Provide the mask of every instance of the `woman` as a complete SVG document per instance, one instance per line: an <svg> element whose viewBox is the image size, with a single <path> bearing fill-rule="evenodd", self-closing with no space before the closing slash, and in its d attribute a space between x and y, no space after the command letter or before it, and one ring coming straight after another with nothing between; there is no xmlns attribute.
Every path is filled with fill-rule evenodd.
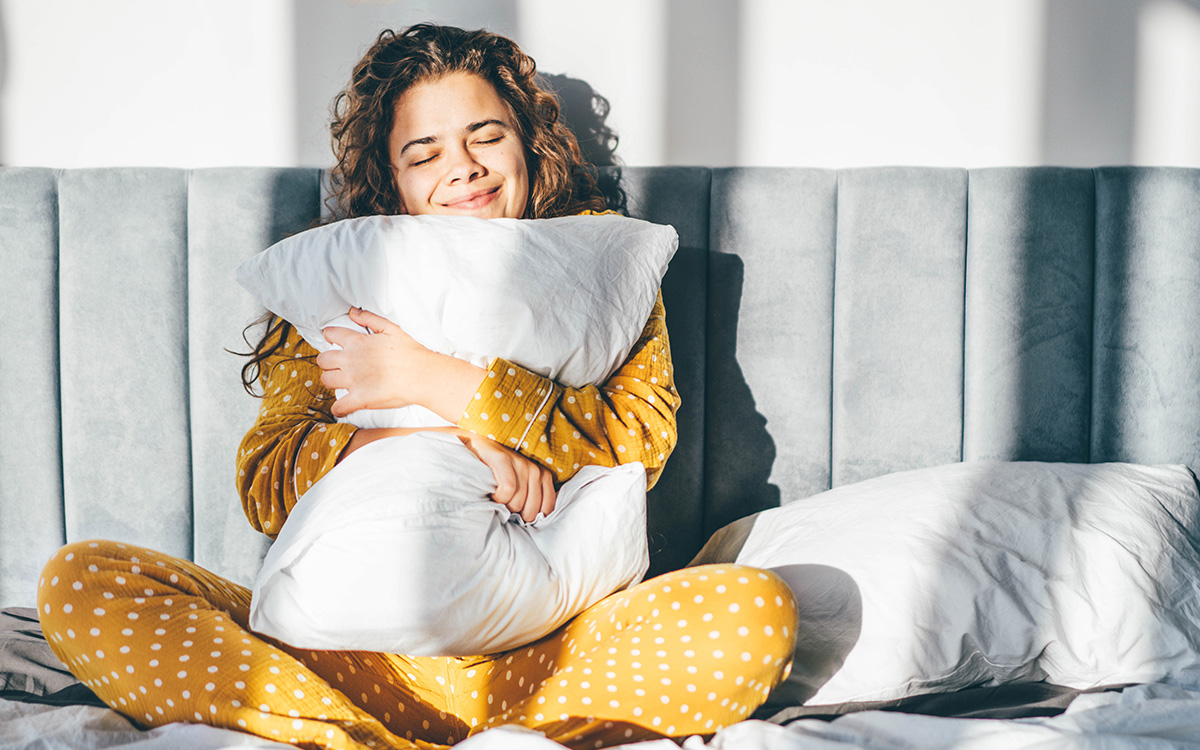
<svg viewBox="0 0 1200 750"><path fill-rule="evenodd" d="M472 658L435 658L359 652L301 651L248 631L249 591L185 561L124 544L94 541L70 544L50 559L39 586L39 613L49 641L64 663L108 704L143 726L194 720L314 747L407 747L452 744L479 730L504 724L524 725L572 747L598 747L654 737L709 733L748 715L786 674L795 635L796 606L786 586L772 574L736 566L708 566L670 573L604 599L547 637L510 652ZM263 388L262 409L240 450L238 483L250 523L271 536L279 532L297 498L345 455L372 441L407 431L353 428L333 418L359 408L422 404L459 426L450 429L492 470L498 484L493 498L528 519L553 511L554 487L585 465L643 461L653 485L674 443L677 404L661 298L626 363L601 387L569 389L497 358L486 370L425 350L393 324L364 310L351 313L376 336L329 328L325 335L344 349L317 356L286 322L272 321L243 375ZM534 83L535 64L509 40L487 33L420 24L398 35L385 31L355 69L349 88L338 97L333 128L338 218L399 212L535 219L604 209L603 201L580 165L578 145L557 122L557 104ZM494 416L529 413L524 428Z"/></svg>

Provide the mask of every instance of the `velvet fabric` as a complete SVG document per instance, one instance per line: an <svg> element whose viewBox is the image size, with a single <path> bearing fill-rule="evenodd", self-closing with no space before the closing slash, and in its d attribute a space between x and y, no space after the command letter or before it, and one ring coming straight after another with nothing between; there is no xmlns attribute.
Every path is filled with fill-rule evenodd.
<svg viewBox="0 0 1200 750"><path fill-rule="evenodd" d="M969 459L1200 464L1200 178L1200 169L1126 167L963 169L904 167L850 169L661 167L608 169L605 177L622 188L629 215L676 226L681 244L662 287L680 395L680 443L650 498L651 574L685 565L714 530L741 516L884 473ZM137 168L70 170L0 168L0 485L0 605L30 605L40 566L64 542L99 537L145 545L191 559L238 582L249 583L268 544L243 519L233 480L235 448L258 406L239 386L241 331L259 312L232 279L240 261L321 216L324 174L318 169L241 168L189 170Z"/></svg>

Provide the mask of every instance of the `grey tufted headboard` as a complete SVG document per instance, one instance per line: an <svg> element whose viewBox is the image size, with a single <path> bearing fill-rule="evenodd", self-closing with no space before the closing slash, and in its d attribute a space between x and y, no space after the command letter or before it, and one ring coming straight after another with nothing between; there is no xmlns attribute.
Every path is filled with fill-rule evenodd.
<svg viewBox="0 0 1200 750"><path fill-rule="evenodd" d="M1161 168L1037 169L754 169L638 168L619 171L631 214L677 226L682 246L663 286L679 385L681 442L650 502L653 572L682 566L716 528L742 515L885 472L976 458L1095 462L1200 463L1200 170ZM258 312L232 279L240 260L308 224L321 211L318 169L137 169L57 170L9 168L0 172L0 605L32 605L37 571L63 541L106 536L185 556L243 583L250 581L267 543L243 519L231 476L236 445L257 411L238 383L240 331Z"/></svg>

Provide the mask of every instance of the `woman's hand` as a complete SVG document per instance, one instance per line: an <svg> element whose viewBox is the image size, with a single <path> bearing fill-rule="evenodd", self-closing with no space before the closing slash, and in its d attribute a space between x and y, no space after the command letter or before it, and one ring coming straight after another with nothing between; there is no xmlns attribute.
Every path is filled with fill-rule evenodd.
<svg viewBox="0 0 1200 750"><path fill-rule="evenodd" d="M455 427L426 427L422 428L369 428L356 430L339 461L370 442L388 437L408 435L423 431L438 432L455 435L493 474L497 487L491 498L513 512L519 513L526 522L534 521L540 511L546 517L555 509L556 493L552 475L548 469L524 456L478 434Z"/></svg>
<svg viewBox="0 0 1200 750"><path fill-rule="evenodd" d="M321 331L328 342L339 346L342 350L329 350L318 355L315 362L323 370L321 381L329 390L344 389L349 392L333 404L332 412L335 417L341 417L362 408L394 408L418 404L430 409L448 421L457 422L484 375L484 371L467 362L431 351L416 341L394 323L374 313L353 307L348 313L352 321L372 332L367 334L341 327L330 327Z"/></svg>
<svg viewBox="0 0 1200 750"><path fill-rule="evenodd" d="M497 487L492 496L494 501L521 515L524 521L533 522L540 513L547 517L555 508L556 496L552 475L547 468L485 437L460 429L457 434L465 446L470 450L492 471Z"/></svg>

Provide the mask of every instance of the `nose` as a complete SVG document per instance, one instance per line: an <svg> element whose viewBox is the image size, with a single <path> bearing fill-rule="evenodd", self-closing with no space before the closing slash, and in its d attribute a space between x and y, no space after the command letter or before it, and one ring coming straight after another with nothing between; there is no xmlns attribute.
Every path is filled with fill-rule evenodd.
<svg viewBox="0 0 1200 750"><path fill-rule="evenodd" d="M486 173L485 167L477 161L473 153L464 144L449 150L447 162L447 178L450 183L461 181L468 182Z"/></svg>

